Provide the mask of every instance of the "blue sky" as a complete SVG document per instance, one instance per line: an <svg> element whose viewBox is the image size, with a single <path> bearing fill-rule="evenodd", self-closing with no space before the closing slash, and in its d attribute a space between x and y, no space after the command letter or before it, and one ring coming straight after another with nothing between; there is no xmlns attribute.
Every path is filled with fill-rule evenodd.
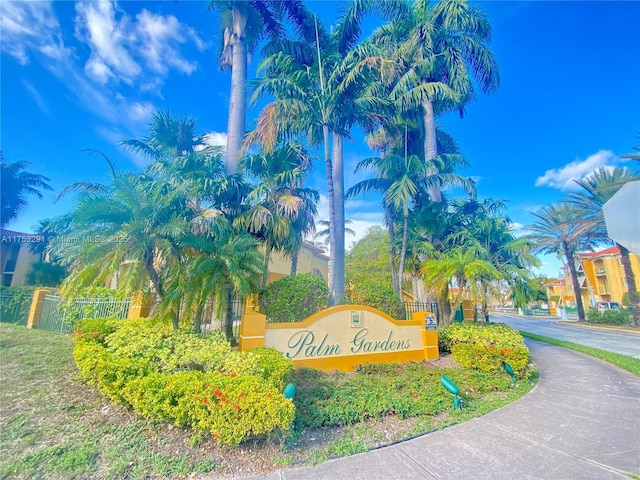
<svg viewBox="0 0 640 480"><path fill-rule="evenodd" d="M149 115L159 107L198 118L201 131L224 143L230 74L220 71L217 59L217 16L206 10L206 2L112 2L105 0L86 2L32 2L3 0L0 4L1 38L1 67L0 146L7 161L31 160L31 171L46 175L56 192L74 181L104 181L108 169L103 161L82 151L91 148L105 153L123 169L139 169L144 163L119 149L118 141L143 135ZM640 40L637 33L640 2L519 2L498 1L475 3L487 12L494 31L492 46L500 65L502 84L497 93L480 97L468 107L466 116L448 115L439 122L455 137L473 166L459 173L477 178L479 196L506 200L511 219L521 226L533 222L530 212L559 199L572 185L572 178L582 178L598 167L624 164L618 156L631 151L640 130ZM29 208L7 228L28 232L42 219L67 211L70 199L53 203L53 193L47 192L42 200L31 198ZM360 235L368 226L381 223L378 198L369 197L347 204L347 215ZM357 181L352 172L356 161L372 155L356 131L353 142L345 142L345 175L347 188ZM341 1L308 2L328 25L335 20ZM541 273L556 276L561 265L554 257L545 257ZM322 164L318 163L310 185L326 193ZM250 76L255 74L257 56L250 65ZM258 111L252 110L247 117L252 121ZM327 212L325 200L320 205L321 212ZM366 27L373 28L375 20L370 20Z"/></svg>

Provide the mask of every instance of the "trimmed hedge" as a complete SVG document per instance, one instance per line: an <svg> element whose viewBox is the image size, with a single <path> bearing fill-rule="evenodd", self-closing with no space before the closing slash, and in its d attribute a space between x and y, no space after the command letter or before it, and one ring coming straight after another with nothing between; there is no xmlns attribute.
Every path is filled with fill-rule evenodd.
<svg viewBox="0 0 640 480"><path fill-rule="evenodd" d="M312 273L307 273L284 277L268 285L260 299L260 309L266 316L268 322L298 322L321 310L327 308L329 292L327 284L321 277Z"/></svg>
<svg viewBox="0 0 640 480"><path fill-rule="evenodd" d="M587 321L591 323L613 325L632 325L632 313L631 309L624 309L618 308L605 310L602 312L595 308L590 308L586 314Z"/></svg>
<svg viewBox="0 0 640 480"><path fill-rule="evenodd" d="M230 345L221 334L200 335L187 331L174 332L169 326L155 324L148 320L102 320L79 320L74 336L75 345L73 354L84 381L95 386L105 395L115 402L130 406L141 415L208 432L221 444L234 445L254 436L291 427L295 413L295 407L291 400L285 398L282 392L285 383L293 369L293 362L272 348L261 347L249 352L232 351Z"/></svg>
<svg viewBox="0 0 640 480"><path fill-rule="evenodd" d="M522 376L526 370L529 360L529 349L525 346L523 338L518 331L505 324L497 323L470 323L466 322L451 325L439 333L439 342L441 350L450 352L455 360L462 366L477 369L483 371L493 371L503 369L503 361L509 363L517 376Z"/></svg>

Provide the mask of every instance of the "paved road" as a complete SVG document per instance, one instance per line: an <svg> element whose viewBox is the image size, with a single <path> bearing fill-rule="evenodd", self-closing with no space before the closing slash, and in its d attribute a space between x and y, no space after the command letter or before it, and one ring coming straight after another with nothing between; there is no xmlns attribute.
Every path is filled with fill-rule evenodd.
<svg viewBox="0 0 640 480"><path fill-rule="evenodd" d="M495 322L501 322L506 323L517 329L540 335L626 355L636 358L640 358L640 336L630 333L608 332L577 327L569 325L556 323L559 319L547 317L524 317L500 313L490 314L490 321Z"/></svg>

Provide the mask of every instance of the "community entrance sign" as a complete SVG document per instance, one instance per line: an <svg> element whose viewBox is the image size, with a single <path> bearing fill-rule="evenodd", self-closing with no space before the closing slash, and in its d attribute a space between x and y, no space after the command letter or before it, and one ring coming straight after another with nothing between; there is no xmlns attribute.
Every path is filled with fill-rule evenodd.
<svg viewBox="0 0 640 480"><path fill-rule="evenodd" d="M360 305L344 305L327 309L315 314L301 322L289 323L266 323L266 316L256 313L246 313L242 323L240 339L240 350L248 350L260 345L273 347L280 351L296 365L325 370L351 370L357 366L368 363L382 363L416 361L438 358L437 332L425 329L425 320L434 316L429 312L418 312L408 321L394 319L377 309Z"/></svg>

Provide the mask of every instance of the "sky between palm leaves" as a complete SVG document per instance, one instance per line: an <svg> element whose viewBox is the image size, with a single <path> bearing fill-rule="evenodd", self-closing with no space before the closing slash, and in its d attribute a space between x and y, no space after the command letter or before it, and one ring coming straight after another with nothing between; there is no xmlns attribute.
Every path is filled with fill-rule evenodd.
<svg viewBox="0 0 640 480"><path fill-rule="evenodd" d="M56 192L71 182L107 180L107 165L81 150L88 148L100 150L124 169L139 169L145 161L118 148L119 140L143 135L150 114L160 107L197 117L201 131L210 133L212 140L224 144L227 116L230 73L219 71L217 53L216 13L206 12L206 2L113 2L106 0L90 2L32 2L5 0L0 4L2 65L1 72L1 147L8 162L25 159L32 162L31 171L49 177ZM472 166L458 173L476 179L480 198L507 199L510 218L522 226L534 221L529 213L558 199L573 186L572 178L581 179L598 167L625 164L618 156L631 151L640 128L640 40L637 35L640 2L495 2L476 2L488 14L494 33L491 46L500 64L502 83L498 93L480 97L469 106L466 116L450 115L438 120L458 141ZM52 194L46 193L42 201L31 197L29 208L7 228L32 232L38 221L67 211L70 199L54 203ZM368 226L381 223L380 199L372 195L347 203L347 216L360 237ZM353 141L345 144L345 183L348 188L364 176L352 174L357 161L373 155L364 142L362 133L355 130ZM315 1L308 4L328 26L336 20L342 1ZM323 166L319 162L308 184L321 191L320 218L327 218L326 189ZM546 257L540 272L555 277L561 264L553 257ZM365 22L365 34L381 22L373 17ZM252 58L248 76L254 77L259 57ZM258 108L248 111L248 121L256 119Z"/></svg>

